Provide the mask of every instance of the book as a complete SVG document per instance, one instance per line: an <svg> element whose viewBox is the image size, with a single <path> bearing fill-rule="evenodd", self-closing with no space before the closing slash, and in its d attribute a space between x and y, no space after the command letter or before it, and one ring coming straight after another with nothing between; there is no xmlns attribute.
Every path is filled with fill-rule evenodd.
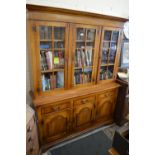
<svg viewBox="0 0 155 155"><path fill-rule="evenodd" d="M57 88L61 88L64 87L64 72L60 71L58 73L57 71L56 80L56 84Z"/></svg>
<svg viewBox="0 0 155 155"><path fill-rule="evenodd" d="M46 89L46 84L45 75L42 75L42 91L45 91Z"/></svg>
<svg viewBox="0 0 155 155"><path fill-rule="evenodd" d="M77 52L77 61L78 67L82 67L81 52L79 49Z"/></svg>
<svg viewBox="0 0 155 155"><path fill-rule="evenodd" d="M41 56L41 65L43 70L47 70L48 68L48 66L46 60L45 51L42 51L40 52Z"/></svg>
<svg viewBox="0 0 155 155"><path fill-rule="evenodd" d="M85 53L82 49L81 52L82 63L85 67L86 65Z"/></svg>
<svg viewBox="0 0 155 155"><path fill-rule="evenodd" d="M53 65L52 62L52 53L53 52L50 51L46 52L46 59L48 67L48 69L52 69L53 68L52 65Z"/></svg>

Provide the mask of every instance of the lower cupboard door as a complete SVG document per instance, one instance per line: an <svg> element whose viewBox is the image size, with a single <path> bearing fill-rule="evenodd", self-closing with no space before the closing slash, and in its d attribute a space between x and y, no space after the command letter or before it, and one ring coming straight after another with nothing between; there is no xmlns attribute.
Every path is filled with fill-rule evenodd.
<svg viewBox="0 0 155 155"><path fill-rule="evenodd" d="M65 136L65 134L66 136L69 130L69 126L71 111L69 110L64 110L66 111L57 112L53 114L53 113L47 116L44 116L43 121L43 138L45 142L47 142L55 140Z"/></svg>

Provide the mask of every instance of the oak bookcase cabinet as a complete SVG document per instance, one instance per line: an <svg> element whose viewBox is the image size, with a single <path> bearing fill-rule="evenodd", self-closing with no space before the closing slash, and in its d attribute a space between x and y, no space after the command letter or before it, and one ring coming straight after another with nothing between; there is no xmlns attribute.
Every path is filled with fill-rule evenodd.
<svg viewBox="0 0 155 155"><path fill-rule="evenodd" d="M28 49L30 58L31 80L31 93L33 100L33 104L36 110L38 122L40 142L42 146L54 144L70 137L100 126L105 124L112 123L118 89L120 86L116 81L117 70L119 61L122 38L122 31L123 25L126 19L106 16L91 13L75 11L71 10L54 8L31 5L27 5L27 35Z"/></svg>

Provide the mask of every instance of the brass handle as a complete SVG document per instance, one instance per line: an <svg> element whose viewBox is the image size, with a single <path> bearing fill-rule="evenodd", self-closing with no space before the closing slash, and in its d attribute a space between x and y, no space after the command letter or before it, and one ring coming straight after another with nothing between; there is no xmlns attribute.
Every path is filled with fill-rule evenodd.
<svg viewBox="0 0 155 155"><path fill-rule="evenodd" d="M54 107L53 109L56 111L60 110L60 107Z"/></svg>
<svg viewBox="0 0 155 155"><path fill-rule="evenodd" d="M84 99L85 100L82 100L83 105L84 104L89 100Z"/></svg>

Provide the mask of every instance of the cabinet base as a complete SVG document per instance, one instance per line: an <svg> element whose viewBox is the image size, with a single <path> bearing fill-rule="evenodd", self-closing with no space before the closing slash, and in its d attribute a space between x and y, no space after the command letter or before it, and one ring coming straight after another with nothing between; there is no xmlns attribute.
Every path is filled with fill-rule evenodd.
<svg viewBox="0 0 155 155"><path fill-rule="evenodd" d="M85 129L85 130L77 132L73 132L73 134L67 136L52 142L42 145L41 149L42 153L46 152L49 148L53 147L59 144L72 139L77 137L83 134L85 134L94 130L98 128L103 127L107 125L109 125L113 123L113 122L112 118L111 120L105 121L105 122L101 124L100 122L97 122L89 128Z"/></svg>

